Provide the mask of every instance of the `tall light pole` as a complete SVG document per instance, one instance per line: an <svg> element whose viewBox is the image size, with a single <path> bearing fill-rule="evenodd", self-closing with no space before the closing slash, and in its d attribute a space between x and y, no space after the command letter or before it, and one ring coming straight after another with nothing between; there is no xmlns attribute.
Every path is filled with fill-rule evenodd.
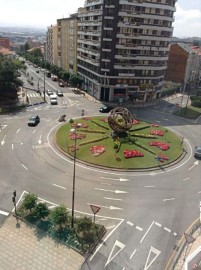
<svg viewBox="0 0 201 270"><path fill-rule="evenodd" d="M76 146L77 144L76 129L72 129L71 128L70 133L74 134L75 142L74 153L73 168L73 181L72 196L72 215L71 224L71 228L74 228L74 211L75 195L75 177L76 161L76 149L77 151Z"/></svg>

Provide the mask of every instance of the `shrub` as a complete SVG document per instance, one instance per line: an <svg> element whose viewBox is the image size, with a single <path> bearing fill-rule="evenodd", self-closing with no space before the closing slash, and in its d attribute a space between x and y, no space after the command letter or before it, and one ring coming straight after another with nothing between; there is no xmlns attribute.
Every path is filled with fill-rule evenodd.
<svg viewBox="0 0 201 270"><path fill-rule="evenodd" d="M75 120L71 119L69 121L70 124L74 123L74 121Z"/></svg>
<svg viewBox="0 0 201 270"><path fill-rule="evenodd" d="M201 100L194 100L196 101L192 101L191 105L195 107L201 108Z"/></svg>

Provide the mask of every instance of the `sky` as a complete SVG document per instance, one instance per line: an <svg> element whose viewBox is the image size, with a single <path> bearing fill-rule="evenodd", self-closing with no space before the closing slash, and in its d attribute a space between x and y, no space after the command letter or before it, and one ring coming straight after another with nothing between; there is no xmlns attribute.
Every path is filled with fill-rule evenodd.
<svg viewBox="0 0 201 270"><path fill-rule="evenodd" d="M83 7L85 0L0 0L0 27L10 26L37 27L43 28L47 29L48 26L56 24L57 19L69 17L68 16L73 13L76 12L78 7ZM178 0L176 5L175 20L173 24L174 29L173 36L180 37L201 37L201 0Z"/></svg>

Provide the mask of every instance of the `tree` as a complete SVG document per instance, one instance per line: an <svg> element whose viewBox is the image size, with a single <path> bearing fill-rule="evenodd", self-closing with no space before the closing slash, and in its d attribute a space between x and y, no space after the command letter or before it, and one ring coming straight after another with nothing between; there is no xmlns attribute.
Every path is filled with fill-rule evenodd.
<svg viewBox="0 0 201 270"><path fill-rule="evenodd" d="M92 229L93 224L91 218L86 217L78 219L76 223L77 225L77 231L79 232L83 232L90 231L91 227Z"/></svg>
<svg viewBox="0 0 201 270"><path fill-rule="evenodd" d="M37 201L37 196L35 194L31 193L27 195L26 196L23 202L23 204L24 208L31 211L36 205Z"/></svg>
<svg viewBox="0 0 201 270"><path fill-rule="evenodd" d="M56 207L52 210L51 210L50 214L49 218L50 216L50 221L51 221L53 225L59 226L60 231L62 229L62 225L65 225L67 223L69 216L68 217L68 212L65 206L61 205L61 206Z"/></svg>
<svg viewBox="0 0 201 270"><path fill-rule="evenodd" d="M50 211L45 203L39 203L35 206L34 213L35 217L38 219L43 219L49 215Z"/></svg>
<svg viewBox="0 0 201 270"><path fill-rule="evenodd" d="M72 74L70 77L70 81L72 85L72 86L76 87L82 84L82 80L78 75Z"/></svg>

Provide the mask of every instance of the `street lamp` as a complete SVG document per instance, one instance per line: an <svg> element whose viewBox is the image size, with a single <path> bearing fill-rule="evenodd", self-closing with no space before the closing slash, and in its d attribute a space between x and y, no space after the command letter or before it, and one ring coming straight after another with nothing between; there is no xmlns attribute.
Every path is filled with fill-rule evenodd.
<svg viewBox="0 0 201 270"><path fill-rule="evenodd" d="M74 134L75 141L74 150L74 154L73 169L73 181L72 196L72 215L71 224L71 228L74 228L74 209L75 193L75 175L76 159L76 152L77 138L76 129L72 129L71 128L70 133Z"/></svg>

